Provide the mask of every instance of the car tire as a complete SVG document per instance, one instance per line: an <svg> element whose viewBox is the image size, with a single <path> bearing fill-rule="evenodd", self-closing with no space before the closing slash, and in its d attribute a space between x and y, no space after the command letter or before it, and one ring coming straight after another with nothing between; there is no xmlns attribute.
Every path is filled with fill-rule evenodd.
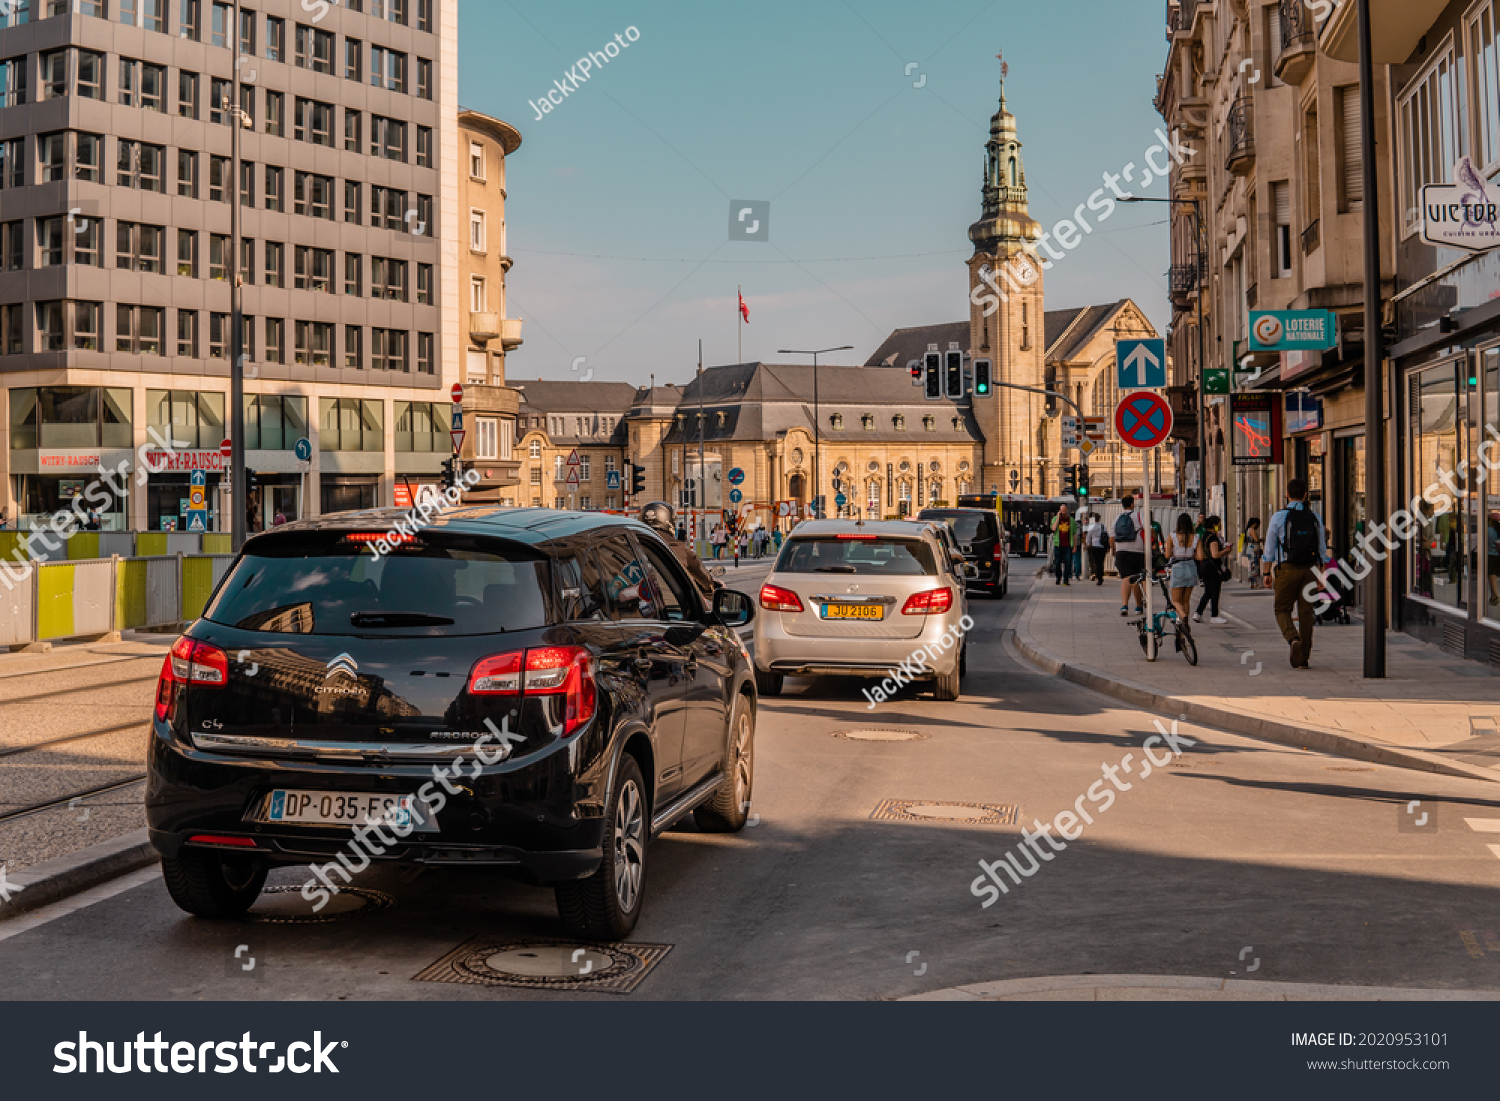
<svg viewBox="0 0 1500 1101"><path fill-rule="evenodd" d="M939 701L949 702L959 700L961 692L961 662L956 664L951 673L940 675L933 681L933 690L934 698Z"/></svg>
<svg viewBox="0 0 1500 1101"><path fill-rule="evenodd" d="M725 778L710 801L694 810L694 819L698 828L706 832L736 832L743 829L748 819L753 792L754 744L754 723L751 706L745 696L738 695L732 711L724 766Z"/></svg>
<svg viewBox="0 0 1500 1101"><path fill-rule="evenodd" d="M642 907L650 826L645 783L636 760L628 754L622 757L616 782L605 809L604 855L596 872L584 879L555 885L556 905L566 934L582 939L601 942L617 941L628 935L635 926Z"/></svg>
<svg viewBox="0 0 1500 1101"><path fill-rule="evenodd" d="M757 694L761 696L775 697L781 693L784 681L783 674L762 670L756 667L754 671L754 677Z"/></svg>
<svg viewBox="0 0 1500 1101"><path fill-rule="evenodd" d="M960 678L967 675L967 645L963 643L960 652L960 657L958 671Z"/></svg>
<svg viewBox="0 0 1500 1101"><path fill-rule="evenodd" d="M176 858L162 858L163 877L170 896L180 909L195 916L210 919L234 919L243 916L260 894L268 873L268 866L263 862L242 858L227 860L216 852L184 848Z"/></svg>

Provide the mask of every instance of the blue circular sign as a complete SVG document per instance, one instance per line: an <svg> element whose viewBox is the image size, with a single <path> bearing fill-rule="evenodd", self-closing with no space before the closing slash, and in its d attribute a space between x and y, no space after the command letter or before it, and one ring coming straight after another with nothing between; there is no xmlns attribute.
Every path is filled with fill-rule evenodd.
<svg viewBox="0 0 1500 1101"><path fill-rule="evenodd" d="M310 439L306 437L298 439L295 444L295 454L297 459L301 461L310 461L312 456L312 449Z"/></svg>
<svg viewBox="0 0 1500 1101"><path fill-rule="evenodd" d="M1152 448L1162 443L1171 432L1173 421L1170 407L1164 398L1155 393L1142 391L1126 395L1116 409L1115 426L1119 437L1130 446L1140 449Z"/></svg>
<svg viewBox="0 0 1500 1101"><path fill-rule="evenodd" d="M731 485L737 486L743 483L745 479L745 473L741 468L735 467L729 473L728 477Z"/></svg>
<svg viewBox="0 0 1500 1101"><path fill-rule="evenodd" d="M732 503L739 504L743 498L742 492L737 488L731 490L729 496Z"/></svg>
<svg viewBox="0 0 1500 1101"><path fill-rule="evenodd" d="M836 494L835 501L836 505L841 508L847 505L848 501L847 497L842 493Z"/></svg>

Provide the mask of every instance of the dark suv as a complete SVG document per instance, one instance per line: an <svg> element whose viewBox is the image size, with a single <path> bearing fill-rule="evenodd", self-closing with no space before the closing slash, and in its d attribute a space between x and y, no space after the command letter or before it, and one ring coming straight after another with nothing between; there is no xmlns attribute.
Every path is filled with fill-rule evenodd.
<svg viewBox="0 0 1500 1101"><path fill-rule="evenodd" d="M148 761L147 819L173 901L195 916L233 918L252 906L272 865L314 865L302 895L318 909L371 860L488 867L555 888L562 923L573 936L606 940L624 937L638 920L650 839L690 813L708 831L737 831L746 823L752 788L755 696L751 663L735 629L754 616L751 598L721 588L708 607L664 541L644 525L608 515L484 507L453 511L413 534L394 529L405 513L380 509L290 524L251 539L218 586L205 612L177 642L161 673Z"/></svg>
<svg viewBox="0 0 1500 1101"><path fill-rule="evenodd" d="M968 590L984 592L1002 598L1008 590L1008 550L998 515L991 509L969 508L928 508L918 514L918 520L944 521L950 526L968 563L975 568L967 583Z"/></svg>

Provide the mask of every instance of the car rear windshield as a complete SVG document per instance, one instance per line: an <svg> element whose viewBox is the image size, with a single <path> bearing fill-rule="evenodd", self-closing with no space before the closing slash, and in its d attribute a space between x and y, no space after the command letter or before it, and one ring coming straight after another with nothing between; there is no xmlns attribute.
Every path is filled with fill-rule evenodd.
<svg viewBox="0 0 1500 1101"><path fill-rule="evenodd" d="M993 514L977 511L953 510L955 511L931 511L923 514L925 518L940 519L950 524L959 542L964 544L995 537L995 523Z"/></svg>
<svg viewBox="0 0 1500 1101"><path fill-rule="evenodd" d="M776 567L778 572L797 573L832 573L886 576L932 576L936 574L935 559L930 547L923 541L893 538L840 538L836 536L797 537L788 542Z"/></svg>
<svg viewBox="0 0 1500 1101"><path fill-rule="evenodd" d="M378 557L370 543L353 541L342 533L317 533L312 536L257 539L234 565L204 616L213 622L244 630L281 634L437 636L471 635L524 630L548 625L549 559L524 545L433 533Z"/></svg>

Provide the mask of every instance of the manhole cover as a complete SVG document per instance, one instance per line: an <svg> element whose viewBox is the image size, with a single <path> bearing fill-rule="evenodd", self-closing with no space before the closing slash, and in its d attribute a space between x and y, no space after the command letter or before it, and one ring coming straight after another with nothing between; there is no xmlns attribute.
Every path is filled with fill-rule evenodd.
<svg viewBox="0 0 1500 1101"><path fill-rule="evenodd" d="M313 904L301 896L302 888L295 886L276 886L263 889L261 896L247 916L250 920L263 923L321 923L337 921L356 915L387 909L395 904L391 896L370 889L344 886L317 911L313 910Z"/></svg>
<svg viewBox="0 0 1500 1101"><path fill-rule="evenodd" d="M415 976L413 981L420 981L542 989L548 988L623 993L631 993L671 949L670 945L634 944L588 945L563 942L509 942L490 937L476 937L453 951Z"/></svg>
<svg viewBox="0 0 1500 1101"><path fill-rule="evenodd" d="M859 728L847 730L836 731L833 736L858 741L886 742L927 740L930 736L915 730L888 728Z"/></svg>
<svg viewBox="0 0 1500 1101"><path fill-rule="evenodd" d="M881 802L870 815L871 820L934 821L954 821L993 825L1016 825L1018 806L963 802L888 799Z"/></svg>

